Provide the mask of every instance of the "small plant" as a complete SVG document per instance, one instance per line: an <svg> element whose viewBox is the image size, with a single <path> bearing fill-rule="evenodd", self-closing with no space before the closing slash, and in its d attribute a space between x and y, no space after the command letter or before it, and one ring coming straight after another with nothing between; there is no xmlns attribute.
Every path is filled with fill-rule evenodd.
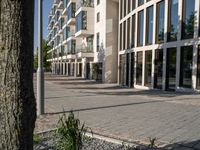
<svg viewBox="0 0 200 150"><path fill-rule="evenodd" d="M151 143L147 146L150 148L157 148L156 144L157 138L153 138L149 137L149 142Z"/></svg>
<svg viewBox="0 0 200 150"><path fill-rule="evenodd" d="M34 134L33 137L33 143L35 144L39 144L42 140L41 136L38 134Z"/></svg>
<svg viewBox="0 0 200 150"><path fill-rule="evenodd" d="M81 126L80 121L78 118L75 118L74 113L71 111L67 118L66 114L65 114L59 119L57 132L60 138L59 143L58 141L57 149L60 150L80 150L82 146L82 143L83 137L85 134L88 128L87 129L83 123Z"/></svg>

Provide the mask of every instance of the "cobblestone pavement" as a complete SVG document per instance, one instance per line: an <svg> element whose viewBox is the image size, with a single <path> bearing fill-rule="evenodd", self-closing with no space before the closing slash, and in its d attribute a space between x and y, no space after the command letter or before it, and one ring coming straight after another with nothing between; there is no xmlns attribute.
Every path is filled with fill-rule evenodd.
<svg viewBox="0 0 200 150"><path fill-rule="evenodd" d="M149 137L156 137L161 145L165 143L169 147L173 147L173 149L186 150L190 150L192 148L200 149L200 94L166 92L153 90L147 91L134 89L122 88L115 84L98 84L94 82L80 79L76 79L68 77L48 76L45 82L45 103L46 115L38 119L36 131L46 130L54 127L63 111L68 112L71 110L75 111L81 120L85 122L87 126L91 127L93 131L109 136L124 139L130 139L135 141L139 141L144 143L147 142ZM182 144L186 147L181 148L176 145Z"/></svg>

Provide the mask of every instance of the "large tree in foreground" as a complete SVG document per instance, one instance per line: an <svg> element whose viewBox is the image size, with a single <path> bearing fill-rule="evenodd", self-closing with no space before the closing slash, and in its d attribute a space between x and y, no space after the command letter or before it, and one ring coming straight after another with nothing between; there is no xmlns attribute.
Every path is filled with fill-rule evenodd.
<svg viewBox="0 0 200 150"><path fill-rule="evenodd" d="M33 149L33 131L35 126L36 112L36 104L34 96L33 87L33 74L32 76L33 68L33 32L34 4L34 0L0 0L0 150L29 150Z"/></svg>

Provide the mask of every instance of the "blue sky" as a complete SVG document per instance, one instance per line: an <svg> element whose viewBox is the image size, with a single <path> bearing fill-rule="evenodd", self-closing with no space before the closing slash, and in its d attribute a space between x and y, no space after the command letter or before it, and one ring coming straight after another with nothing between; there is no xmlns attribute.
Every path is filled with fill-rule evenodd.
<svg viewBox="0 0 200 150"><path fill-rule="evenodd" d="M48 15L50 11L52 6L53 0L43 0L43 39L47 39L48 32L47 28L48 24ZM35 0L35 9L34 24L34 50L36 49L37 45L37 40L38 26L37 28L38 24L38 0Z"/></svg>

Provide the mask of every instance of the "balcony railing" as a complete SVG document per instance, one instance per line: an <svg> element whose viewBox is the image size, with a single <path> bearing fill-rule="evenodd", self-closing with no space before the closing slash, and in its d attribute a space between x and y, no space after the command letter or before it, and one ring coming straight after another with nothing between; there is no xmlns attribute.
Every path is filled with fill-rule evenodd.
<svg viewBox="0 0 200 150"><path fill-rule="evenodd" d="M80 45L82 46L77 46L76 49L77 53L81 52L84 53L93 53L93 46L84 46Z"/></svg>
<svg viewBox="0 0 200 150"><path fill-rule="evenodd" d="M77 11L80 7L94 7L94 1L92 0L88 0L86 1L79 1L81 2L77 3L76 8Z"/></svg>
<svg viewBox="0 0 200 150"><path fill-rule="evenodd" d="M68 37L74 37L75 35L75 30L72 30L68 32Z"/></svg>

